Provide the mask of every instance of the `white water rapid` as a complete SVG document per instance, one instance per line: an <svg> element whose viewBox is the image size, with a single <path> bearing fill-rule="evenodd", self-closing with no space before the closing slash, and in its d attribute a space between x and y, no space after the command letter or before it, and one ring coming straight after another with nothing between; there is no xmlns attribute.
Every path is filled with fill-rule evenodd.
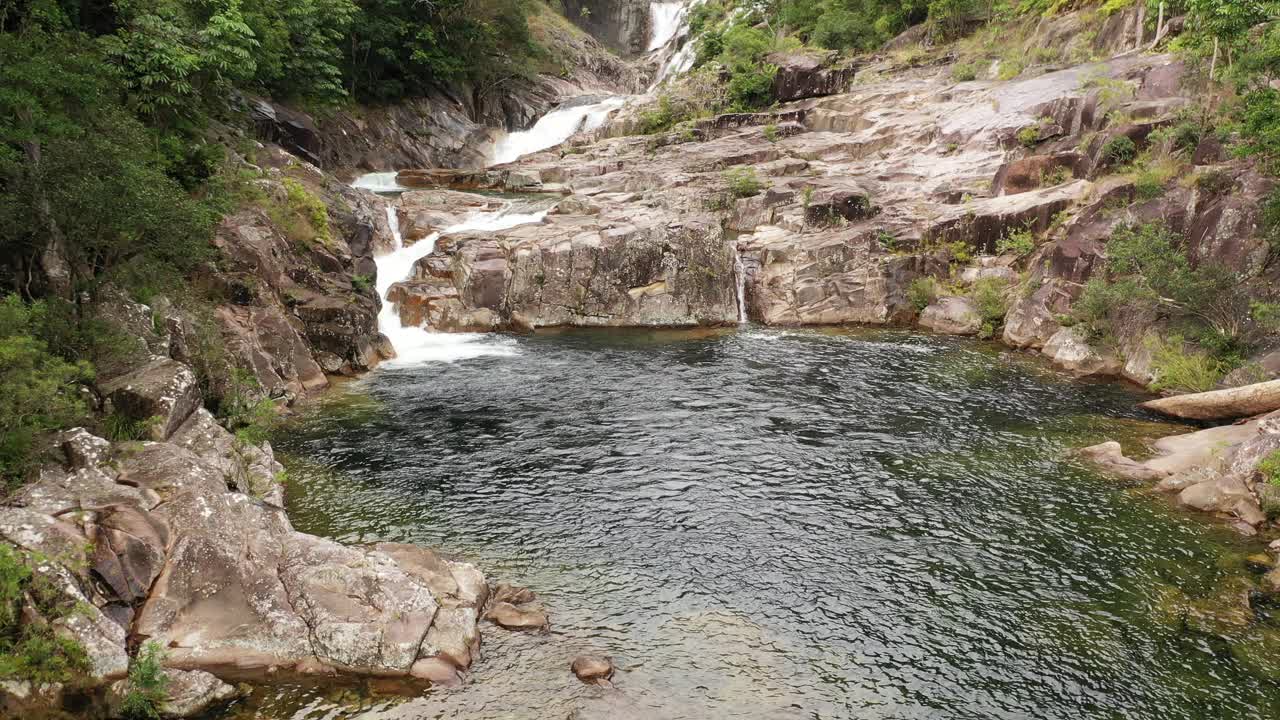
<svg viewBox="0 0 1280 720"><path fill-rule="evenodd" d="M409 189L398 184L397 179L397 172L379 172L366 174L357 178L352 184L353 188L363 189L378 193L388 193L401 192Z"/></svg>
<svg viewBox="0 0 1280 720"><path fill-rule="evenodd" d="M610 112L624 104L625 100L621 97L610 97L596 103L569 107L561 107L543 116L529 129L508 134L497 141L492 149L492 165L511 162L525 155L558 145L579 131L593 130L601 126Z"/></svg>
<svg viewBox="0 0 1280 720"><path fill-rule="evenodd" d="M516 353L513 342L493 335L473 333L434 333L418 327L404 327L394 304L387 300L387 293L392 285L411 276L416 261L432 252L439 233L434 233L409 246L405 246L394 207L388 206L387 215L394 240L394 251L375 258L377 273L376 289L383 303L378 318L379 330L389 339L398 356L387 364L415 364L427 362L448 362L488 355L511 355ZM509 212L510 207L494 212L479 213L441 232L447 233L468 230L500 230L527 223L539 222L547 211L526 214Z"/></svg>

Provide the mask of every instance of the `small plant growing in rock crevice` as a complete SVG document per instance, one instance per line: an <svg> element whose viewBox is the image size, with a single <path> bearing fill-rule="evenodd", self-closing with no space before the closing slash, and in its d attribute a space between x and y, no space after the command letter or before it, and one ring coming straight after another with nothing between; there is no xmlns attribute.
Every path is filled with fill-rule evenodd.
<svg viewBox="0 0 1280 720"><path fill-rule="evenodd" d="M163 650L159 644L154 641L148 641L140 649L130 666L128 676L128 689L120 709L125 720L155 720L161 717L160 710L168 698L167 686L168 680L164 673L163 664Z"/></svg>
<svg viewBox="0 0 1280 720"><path fill-rule="evenodd" d="M729 193L736 198L744 198L754 196L760 193L764 186L755 173L754 169L748 167L744 168L735 168L725 172L724 177Z"/></svg>
<svg viewBox="0 0 1280 720"><path fill-rule="evenodd" d="M1137 150L1135 142L1126 136L1121 135L1110 139L1106 142L1101 151L1101 159L1107 166L1120 166L1129 164L1134 160L1137 154Z"/></svg>
<svg viewBox="0 0 1280 720"><path fill-rule="evenodd" d="M915 309L917 313L922 311L936 300L938 295L938 283L933 277L920 277L913 280L908 287L907 296L908 300Z"/></svg>
<svg viewBox="0 0 1280 720"><path fill-rule="evenodd" d="M1028 226L1017 230L1008 229L997 242L996 247L997 254L1013 254L1019 257L1029 255L1035 248L1035 235Z"/></svg>
<svg viewBox="0 0 1280 720"><path fill-rule="evenodd" d="M989 277L977 280L971 288L969 294L982 321L979 336L985 340L995 336L996 331L1002 326L1009 306L1008 293L1008 283L1002 278Z"/></svg>
<svg viewBox="0 0 1280 720"><path fill-rule="evenodd" d="M1268 484L1276 487L1280 487L1280 450L1273 450L1260 461L1257 467L1257 470L1262 480Z"/></svg>
<svg viewBox="0 0 1280 720"><path fill-rule="evenodd" d="M770 143L776 143L781 137L781 132L776 124L768 124L763 129L763 135Z"/></svg>

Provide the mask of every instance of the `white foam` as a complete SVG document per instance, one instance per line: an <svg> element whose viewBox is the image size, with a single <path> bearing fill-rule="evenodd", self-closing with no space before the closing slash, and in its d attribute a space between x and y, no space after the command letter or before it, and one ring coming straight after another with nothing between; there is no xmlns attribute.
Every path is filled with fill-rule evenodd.
<svg viewBox="0 0 1280 720"><path fill-rule="evenodd" d="M517 354L514 341L488 334L470 333L438 333L402 324L396 306L385 298L391 285L410 277L415 263L433 251L435 243L441 233L434 233L409 246L405 247L395 210L388 206L387 215L394 240L394 250L375 259L377 270L377 291L383 302L378 318L379 329L390 341L398 356L387 365L408 365L432 362L450 362L484 356ZM444 229L444 233L472 230L499 230L523 224L541 221L547 211L532 213L511 213L505 208L499 211L479 213L454 226Z"/></svg>
<svg viewBox="0 0 1280 720"><path fill-rule="evenodd" d="M371 173L360 176L352 183L352 187L371 191L377 193L387 193L402 192L410 189L398 184L397 179L397 172L383 172Z"/></svg>
<svg viewBox="0 0 1280 720"><path fill-rule="evenodd" d="M624 103L626 99L619 97L611 97L597 103L557 109L545 115L527 130L507 134L495 142L491 154L492 165L511 162L522 156L558 145L579 131L593 130L601 126L609 114Z"/></svg>

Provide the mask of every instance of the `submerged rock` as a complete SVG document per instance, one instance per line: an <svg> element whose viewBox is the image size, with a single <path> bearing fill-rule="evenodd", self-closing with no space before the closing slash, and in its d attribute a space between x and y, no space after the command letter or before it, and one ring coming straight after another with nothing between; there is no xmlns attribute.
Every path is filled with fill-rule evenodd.
<svg viewBox="0 0 1280 720"><path fill-rule="evenodd" d="M485 611L485 617L501 627L510 630L541 630L549 627L549 620L545 612L539 608L526 604L521 606L517 606L507 602L495 602Z"/></svg>

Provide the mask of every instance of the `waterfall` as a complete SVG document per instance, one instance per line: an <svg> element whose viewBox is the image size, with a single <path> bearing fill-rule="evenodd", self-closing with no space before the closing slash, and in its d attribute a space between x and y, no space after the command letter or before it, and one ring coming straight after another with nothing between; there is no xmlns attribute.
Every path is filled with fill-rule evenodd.
<svg viewBox="0 0 1280 720"><path fill-rule="evenodd" d="M626 101L620 97L610 97L596 103L569 107L563 106L543 116L529 129L508 134L497 141L492 150L492 165L511 162L525 155L558 145L579 131L591 130L600 127L610 112L619 107Z"/></svg>
<svg viewBox="0 0 1280 720"><path fill-rule="evenodd" d="M688 11L701 0L683 0L676 2L653 2L650 6L652 33L648 50L657 56L659 68L649 89L654 89L668 79L690 69L695 59L694 44L688 36Z"/></svg>
<svg viewBox="0 0 1280 720"><path fill-rule="evenodd" d="M735 256L734 265L738 319L739 324L744 324L748 321L745 296L746 286L746 273L745 268L740 251L735 246L734 251Z"/></svg>
<svg viewBox="0 0 1280 720"><path fill-rule="evenodd" d="M415 263L433 251L436 241L441 234L470 230L493 231L541 221L547 211L532 213L512 213L509 206L497 211L474 214L460 223L428 236L409 246L405 246L395 209L388 205L387 218L394 240L394 248L391 252L375 258L377 272L376 289L383 302L378 317L378 329L389 339L397 354L394 364L415 364L434 361L447 362L488 355L510 355L516 352L512 341L481 333L434 333L422 328L402 325L396 306L386 298L392 284L410 278Z"/></svg>
<svg viewBox="0 0 1280 720"><path fill-rule="evenodd" d="M665 45L675 37L683 22L688 6L680 0L672 2L654 2L650 3L651 36L647 51L657 50Z"/></svg>

